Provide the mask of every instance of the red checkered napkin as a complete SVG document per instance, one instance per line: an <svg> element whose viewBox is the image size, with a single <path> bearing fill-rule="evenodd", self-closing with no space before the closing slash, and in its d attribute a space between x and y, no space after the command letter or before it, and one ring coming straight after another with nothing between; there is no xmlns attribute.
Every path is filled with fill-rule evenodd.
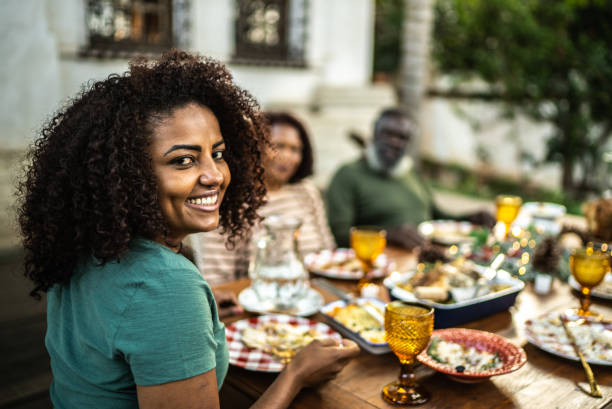
<svg viewBox="0 0 612 409"><path fill-rule="evenodd" d="M325 250L308 254L304 258L304 264L308 270L316 274L330 278L336 279L357 280L362 278L363 274L363 270L349 270L340 265L335 265L328 268L329 263L338 264L343 263L355 258L353 250L345 248L340 248L335 250ZM394 267L393 263L383 254L376 259L375 265L375 269L370 272L370 278L378 278L385 277Z"/></svg>
<svg viewBox="0 0 612 409"><path fill-rule="evenodd" d="M247 327L255 327L263 323L270 322L288 323L304 330L313 329L322 334L329 336L339 342L342 338L339 334L326 325L322 323L302 318L285 315L266 315L238 321L226 327L226 336L229 352L229 363L252 371L275 372L280 372L284 367L283 363L277 358L263 351L247 347L241 340L243 330Z"/></svg>

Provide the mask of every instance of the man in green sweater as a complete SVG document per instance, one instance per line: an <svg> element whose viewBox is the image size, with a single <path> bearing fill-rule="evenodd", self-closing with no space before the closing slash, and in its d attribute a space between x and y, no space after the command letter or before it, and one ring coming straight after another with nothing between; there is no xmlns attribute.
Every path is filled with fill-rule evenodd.
<svg viewBox="0 0 612 409"><path fill-rule="evenodd" d="M356 161L341 166L332 179L327 191L326 200L329 223L338 245L342 247L349 247L349 227L360 225L372 225L381 227L387 230L387 240L391 244L410 249L422 245L424 241L415 227L424 220L442 218L465 219L476 224L493 225L496 221L489 213L479 212L461 217L452 217L440 211L435 205L431 191L414 168L412 159L406 154L415 131L413 123L403 111L396 109L387 109L381 113L375 123L373 141L366 147L364 156Z"/></svg>

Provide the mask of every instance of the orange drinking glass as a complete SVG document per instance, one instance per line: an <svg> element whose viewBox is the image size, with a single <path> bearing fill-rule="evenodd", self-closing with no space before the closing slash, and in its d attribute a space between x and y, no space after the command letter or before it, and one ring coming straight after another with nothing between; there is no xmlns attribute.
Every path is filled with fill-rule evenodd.
<svg viewBox="0 0 612 409"><path fill-rule="evenodd" d="M415 303L405 303L398 300L387 304L385 311L385 339L391 349L400 360L401 367L399 379L385 386L382 391L383 398L390 403L398 405L419 405L428 401L431 394L418 384L414 372L414 364L416 356L427 346L433 330L434 318L434 311L433 307Z"/></svg>
<svg viewBox="0 0 612 409"><path fill-rule="evenodd" d="M368 283L370 273L373 269L375 260L382 254L386 246L386 231L377 227L369 226L353 227L350 231L350 238L351 246L357 258L361 263L364 273L363 277L358 284L359 288Z"/></svg>
<svg viewBox="0 0 612 409"><path fill-rule="evenodd" d="M571 274L581 286L581 307L575 312L580 316L591 316L601 318L600 314L589 311L590 303L590 295L592 288L601 283L605 276L610 270L610 255L604 252L588 247L581 249L575 249L570 256L569 263Z"/></svg>
<svg viewBox="0 0 612 409"><path fill-rule="evenodd" d="M503 223L504 227L504 239L507 237L510 230L510 227L518 215L520 209L522 205L522 200L519 196L501 195L496 198L496 217L497 221Z"/></svg>

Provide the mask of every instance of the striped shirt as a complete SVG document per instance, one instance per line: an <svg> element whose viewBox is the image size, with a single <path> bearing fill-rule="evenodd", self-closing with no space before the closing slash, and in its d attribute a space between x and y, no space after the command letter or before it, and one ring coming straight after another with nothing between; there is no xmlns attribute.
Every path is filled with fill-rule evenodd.
<svg viewBox="0 0 612 409"><path fill-rule="evenodd" d="M259 214L264 217L275 214L285 217L296 217L302 220L298 236L298 251L301 256L316 251L335 248L335 243L328 225L324 207L320 193L316 187L309 181L303 180L294 184L287 184L277 191L269 192L266 198L267 202L259 210ZM197 265L205 279L212 285L218 284L246 276L250 262L254 254L254 240L248 239L241 242L237 242L233 250L226 250L225 245L225 236L216 231L193 234L188 237L188 241L194 251L194 257ZM256 226L250 236L257 237L262 233L263 226Z"/></svg>

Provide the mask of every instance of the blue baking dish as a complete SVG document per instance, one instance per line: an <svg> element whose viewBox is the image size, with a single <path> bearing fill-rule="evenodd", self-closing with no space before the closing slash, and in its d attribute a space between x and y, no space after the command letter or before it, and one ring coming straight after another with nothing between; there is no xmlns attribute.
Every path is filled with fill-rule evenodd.
<svg viewBox="0 0 612 409"><path fill-rule="evenodd" d="M506 270L499 270L495 279L495 284L507 284L511 286L503 290L452 304L445 304L423 299L419 299L411 292L404 290L396 285L407 281L415 272L399 273L392 274L384 280L384 285L389 291L391 299L412 302L418 302L434 307L434 328L447 328L482 318L506 310L514 304L517 296L524 287L524 282L511 276Z"/></svg>

